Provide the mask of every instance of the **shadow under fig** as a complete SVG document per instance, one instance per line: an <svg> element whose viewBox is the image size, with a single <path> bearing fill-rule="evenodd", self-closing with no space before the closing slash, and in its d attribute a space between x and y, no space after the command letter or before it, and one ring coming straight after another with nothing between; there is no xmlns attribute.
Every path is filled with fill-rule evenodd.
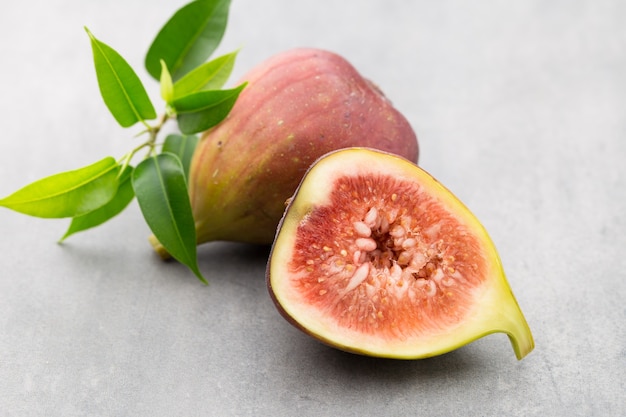
<svg viewBox="0 0 626 417"><path fill-rule="evenodd" d="M371 357L347 352L328 346L303 334L294 337L293 333L290 332L291 354L300 358L293 357L290 366L297 366L302 372L302 366L308 366L312 368L311 373L321 380L335 379L339 384L345 384L357 386L377 386L384 385L402 387L407 384L416 383L420 385L431 384L444 384L452 380L462 381L471 378L489 366L490 360L481 350L466 346L440 355L422 359L413 359L409 360Z"/></svg>
<svg viewBox="0 0 626 417"><path fill-rule="evenodd" d="M340 372L350 378L362 379L391 380L421 379L428 378L438 379L445 377L461 375L480 367L480 360L465 349L459 349L440 355L417 360L407 360L371 357L345 352L325 346L320 359L332 365L334 372Z"/></svg>
<svg viewBox="0 0 626 417"><path fill-rule="evenodd" d="M198 246L198 264L201 271L207 280L212 281L219 281L223 283L232 283L240 285L252 285L254 286L265 285L265 273L271 247L269 246L230 242L210 242L202 245Z"/></svg>
<svg viewBox="0 0 626 417"><path fill-rule="evenodd" d="M261 264L264 266L269 258L271 247L270 245L262 245L233 242L209 242L198 246L198 261L200 266L208 264L211 265L216 262L233 263L238 264L245 262L255 265Z"/></svg>

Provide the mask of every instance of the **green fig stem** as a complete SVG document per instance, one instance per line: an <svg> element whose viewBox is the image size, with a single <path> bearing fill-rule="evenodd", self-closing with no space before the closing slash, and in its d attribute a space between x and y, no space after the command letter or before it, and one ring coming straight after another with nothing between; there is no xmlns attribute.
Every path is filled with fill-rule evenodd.
<svg viewBox="0 0 626 417"><path fill-rule="evenodd" d="M515 332L508 332L508 336L517 358L519 360L523 359L524 357L534 349L534 341L528 325L524 319L523 323L519 323Z"/></svg>
<svg viewBox="0 0 626 417"><path fill-rule="evenodd" d="M150 235L148 239L153 248L162 260L168 260L173 259L171 255L167 250L154 235Z"/></svg>
<svg viewBox="0 0 626 417"><path fill-rule="evenodd" d="M505 315L507 322L502 331L508 335L510 341L516 356L519 361L534 349L535 345L533 337L529 326L515 298L511 292L509 292L511 299L508 304L508 311Z"/></svg>

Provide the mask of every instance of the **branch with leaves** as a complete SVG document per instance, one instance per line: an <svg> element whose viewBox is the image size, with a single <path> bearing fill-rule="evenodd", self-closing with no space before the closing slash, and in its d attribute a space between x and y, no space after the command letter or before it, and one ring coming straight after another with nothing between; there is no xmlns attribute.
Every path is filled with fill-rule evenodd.
<svg viewBox="0 0 626 417"><path fill-rule="evenodd" d="M108 157L85 167L53 175L34 182L0 200L0 206L28 215L45 218L71 218L71 223L61 241L76 233L101 225L121 212L136 198L145 220L157 239L174 258L188 267L201 280L206 283L197 264L196 235L187 186L187 180L191 158L199 139L196 134L215 126L228 115L245 84L229 89L222 89L233 69L237 51L207 61L221 42L227 23L230 0L196 0L180 8L159 31L145 57L145 69L160 85L161 96L165 103L164 113L158 116L142 82L133 69L118 52L98 39L85 27L90 40L99 89L106 106L120 126L128 128L142 123L144 141L119 158ZM172 119L176 121L180 134L170 134L159 144L158 139L163 126ZM133 166L134 157L145 151L137 165Z"/></svg>

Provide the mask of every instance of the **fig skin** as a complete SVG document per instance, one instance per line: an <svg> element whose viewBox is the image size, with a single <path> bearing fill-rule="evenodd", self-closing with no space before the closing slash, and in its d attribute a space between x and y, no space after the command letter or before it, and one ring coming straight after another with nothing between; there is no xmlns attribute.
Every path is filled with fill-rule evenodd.
<svg viewBox="0 0 626 417"><path fill-rule="evenodd" d="M196 227L198 244L210 241L221 240L265 244L272 243L287 200L294 192L308 167L323 154L338 149L357 146L375 148L401 156L413 162L418 161L418 144L416 135L406 118L400 113L374 84L362 77L352 65L339 55L319 49L298 48L275 55L253 69L240 80L248 82L229 115L223 122L203 135L192 160L189 182L189 191Z"/></svg>

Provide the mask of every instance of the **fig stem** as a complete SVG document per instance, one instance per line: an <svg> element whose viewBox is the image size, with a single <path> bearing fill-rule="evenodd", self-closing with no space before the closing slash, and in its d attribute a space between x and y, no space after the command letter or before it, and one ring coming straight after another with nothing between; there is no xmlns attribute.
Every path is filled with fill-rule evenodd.
<svg viewBox="0 0 626 417"><path fill-rule="evenodd" d="M533 337L529 326L513 294L509 291L510 300L507 304L507 310L504 314L504 316L508 322L503 330L508 336L516 356L519 361L534 349L535 345Z"/></svg>
<svg viewBox="0 0 626 417"><path fill-rule="evenodd" d="M172 259L172 256L154 235L150 235L148 239L153 248L162 260L168 260Z"/></svg>
<svg viewBox="0 0 626 417"><path fill-rule="evenodd" d="M523 359L524 357L534 349L534 341L528 325L526 321L522 315L519 323L516 324L515 331L507 332L508 336L517 358L519 360Z"/></svg>

